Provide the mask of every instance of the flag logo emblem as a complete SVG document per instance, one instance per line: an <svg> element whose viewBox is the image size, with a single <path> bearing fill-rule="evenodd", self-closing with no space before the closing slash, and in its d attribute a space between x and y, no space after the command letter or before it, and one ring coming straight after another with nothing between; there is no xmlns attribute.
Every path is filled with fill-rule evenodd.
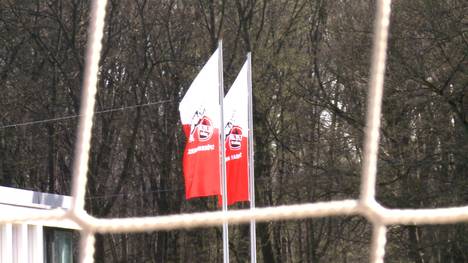
<svg viewBox="0 0 468 263"><path fill-rule="evenodd" d="M242 128L239 126L233 126L229 132L227 137L228 143L229 146L231 150L237 150L241 149L242 135Z"/></svg>
<svg viewBox="0 0 468 263"><path fill-rule="evenodd" d="M205 141L209 140L212 136L213 132L213 128L211 120L206 116L204 116L201 120L198 126L197 127L198 137L199 141Z"/></svg>
<svg viewBox="0 0 468 263"><path fill-rule="evenodd" d="M205 114L205 110L204 108L202 109L196 110L192 118L190 132L189 140L190 142L194 142L194 134L199 139L197 140L202 142L210 139L213 133L214 128L213 128L211 119L206 116Z"/></svg>

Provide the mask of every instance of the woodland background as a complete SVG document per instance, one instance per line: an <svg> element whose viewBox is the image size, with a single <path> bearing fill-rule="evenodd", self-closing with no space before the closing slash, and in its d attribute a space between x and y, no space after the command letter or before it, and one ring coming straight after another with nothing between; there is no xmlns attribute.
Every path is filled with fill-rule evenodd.
<svg viewBox="0 0 468 263"><path fill-rule="evenodd" d="M358 198L361 168L365 106L368 82L373 18L375 7L375 0L190 0L110 0L108 4L97 97L96 115L94 124L86 205L87 211L98 217L119 217L170 214L217 210L214 197L185 201L181 168L181 156L185 141L179 120L178 104L194 77L217 46L218 39L223 38L225 83L227 91L240 68L248 51L252 51L253 67L256 203L258 207ZM378 166L377 199L384 206L394 208L427 208L468 205L468 3L463 0L394 0L393 5L383 106ZM27 125L12 125L33 121L78 115L90 4L88 0L0 0L0 185L68 195L71 187L71 168L78 118L72 118ZM355 216L261 223L257 227L258 262L367 262L371 225L363 218ZM222 232L220 227L196 230L126 234L98 235L96 245L96 262L222 262ZM389 228L385 259L389 262L468 262L468 227L467 223L437 226L393 226ZM230 226L231 262L249 262L249 225ZM239 204L229 209L246 208L249 204ZM124 110L106 111L122 107L130 107Z"/></svg>

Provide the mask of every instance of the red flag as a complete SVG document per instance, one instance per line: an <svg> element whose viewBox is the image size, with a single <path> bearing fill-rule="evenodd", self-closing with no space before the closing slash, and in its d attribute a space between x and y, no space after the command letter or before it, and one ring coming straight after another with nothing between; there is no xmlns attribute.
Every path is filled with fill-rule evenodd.
<svg viewBox="0 0 468 263"><path fill-rule="evenodd" d="M219 127L220 119L219 96L219 49L214 53L194 80L180 103L179 108L183 129L187 139L186 145L183 157L183 170L185 181L186 199L196 197L216 195L220 195L219 146Z"/></svg>
<svg viewBox="0 0 468 263"><path fill-rule="evenodd" d="M246 61L240 72L225 98L224 99L224 124L225 141L226 157L227 197L227 203L230 205L242 201L249 201L248 159L248 82L247 69L248 65Z"/></svg>

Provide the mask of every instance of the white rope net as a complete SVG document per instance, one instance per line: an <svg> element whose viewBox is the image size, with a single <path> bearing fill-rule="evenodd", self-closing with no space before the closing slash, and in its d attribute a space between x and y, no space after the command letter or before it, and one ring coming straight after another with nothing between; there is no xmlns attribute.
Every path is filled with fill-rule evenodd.
<svg viewBox="0 0 468 263"><path fill-rule="evenodd" d="M67 211L57 210L38 211L32 214L1 215L0 224L13 223L33 223L47 220L66 221L73 221L81 227L80 257L79 262L93 262L95 233L110 233L139 232L217 226L227 223L248 223L252 220L260 221L312 218L332 216L363 215L373 226L373 232L371 244L370 262L383 262L385 250L387 226L397 224L447 224L468 221L468 206L461 207L430 209L388 209L381 206L375 201L375 188L380 119L390 12L391 0L378 0L374 28L373 46L367 109L367 123L365 131L364 158L362 173L361 195L359 200L349 200L260 208L245 210L211 212L148 217L104 219L99 219L89 215L84 209L84 201L87 178L86 176L96 90L97 77L104 23L106 2L102 0L94 0L91 11L91 21L89 31L89 42L86 54L86 65L80 116L78 141L76 145L75 160L73 170L72 208Z"/></svg>

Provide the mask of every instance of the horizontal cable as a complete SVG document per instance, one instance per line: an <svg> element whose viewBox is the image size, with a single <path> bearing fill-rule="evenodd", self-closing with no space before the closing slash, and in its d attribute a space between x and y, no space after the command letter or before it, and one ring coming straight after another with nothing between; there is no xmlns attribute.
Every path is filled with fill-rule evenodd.
<svg viewBox="0 0 468 263"><path fill-rule="evenodd" d="M73 115L54 118L42 120L32 121L22 123L10 124L2 126L0 126L0 129L13 128L24 126L40 124L65 120L74 119L82 116L78 114L79 115ZM172 102L172 100L162 100L164 101L152 102L144 104L134 105L117 108L108 109L94 112L94 115L118 111L122 111L126 110L133 109L140 107L148 106L157 105L165 103Z"/></svg>

